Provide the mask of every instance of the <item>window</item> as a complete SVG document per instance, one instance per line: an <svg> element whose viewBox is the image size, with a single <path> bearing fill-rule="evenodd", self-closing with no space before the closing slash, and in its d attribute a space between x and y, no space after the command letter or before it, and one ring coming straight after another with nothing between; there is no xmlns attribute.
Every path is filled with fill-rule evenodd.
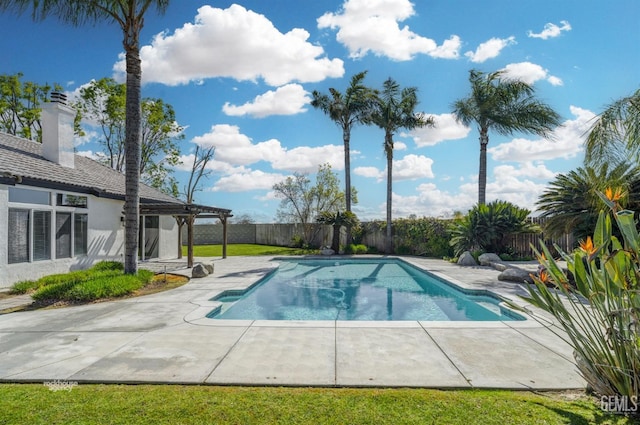
<svg viewBox="0 0 640 425"><path fill-rule="evenodd" d="M88 214L74 214L74 254L75 256L87 254L88 242Z"/></svg>
<svg viewBox="0 0 640 425"><path fill-rule="evenodd" d="M87 196L60 194L52 197L50 192L10 187L9 192L10 209L8 209L7 238L8 264L35 262L36 261L67 258L88 254L88 213L80 208L87 208ZM43 207L38 205L49 205L54 199L56 206ZM33 206L26 205L22 208L23 204L33 204ZM11 205L17 202L21 205ZM71 208L56 208L59 207L73 207Z"/></svg>
<svg viewBox="0 0 640 425"><path fill-rule="evenodd" d="M16 263L29 262L29 210L19 209L13 209L9 208L8 227L8 264Z"/></svg>
<svg viewBox="0 0 640 425"><path fill-rule="evenodd" d="M87 197L85 196L65 194L59 193L57 196L57 200L56 204L59 206L66 206L80 208L87 208Z"/></svg>
<svg viewBox="0 0 640 425"><path fill-rule="evenodd" d="M44 260L51 259L51 211L33 211L33 261Z"/></svg>
<svg viewBox="0 0 640 425"><path fill-rule="evenodd" d="M9 202L24 203L44 205L51 205L51 200L50 194L49 192L26 189L14 187L9 187Z"/></svg>
<svg viewBox="0 0 640 425"><path fill-rule="evenodd" d="M71 218L72 214L68 212L56 212L56 258L71 258Z"/></svg>

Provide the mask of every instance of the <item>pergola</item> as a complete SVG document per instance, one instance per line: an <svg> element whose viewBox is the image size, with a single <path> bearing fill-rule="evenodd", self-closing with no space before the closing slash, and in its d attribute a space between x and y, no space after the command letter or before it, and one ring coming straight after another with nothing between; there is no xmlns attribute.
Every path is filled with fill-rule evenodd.
<svg viewBox="0 0 640 425"><path fill-rule="evenodd" d="M223 226L223 238L222 257L227 258L227 219L232 216L232 210L202 205L197 204L167 203L146 203L141 200L140 207L140 215L170 215L174 217L178 224L178 258L182 258L182 227L186 222L188 233L188 254L187 265L189 268L193 267L193 224L196 218L214 218L219 219Z"/></svg>

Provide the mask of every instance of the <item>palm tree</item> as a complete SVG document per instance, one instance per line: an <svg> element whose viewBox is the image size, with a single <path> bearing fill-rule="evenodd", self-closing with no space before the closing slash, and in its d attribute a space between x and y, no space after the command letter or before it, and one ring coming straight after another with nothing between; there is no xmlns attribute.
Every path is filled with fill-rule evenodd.
<svg viewBox="0 0 640 425"><path fill-rule="evenodd" d="M603 164L624 162L630 158L637 160L640 156L640 88L634 94L620 99L609 105L593 124L586 139L586 149L585 162L591 165L598 166Z"/></svg>
<svg viewBox="0 0 640 425"><path fill-rule="evenodd" d="M137 272L139 220L139 190L141 147L141 79L142 75L139 42L139 36L144 23L144 16L148 9L153 6L162 14L168 6L170 0L4 0L0 0L0 11L11 10L20 14L31 8L34 20L42 20L51 15L56 16L62 21L75 26L103 21L117 22L122 31L126 62L126 110L125 133L125 173L126 177L125 202L125 260L124 265L125 273L132 274Z"/></svg>
<svg viewBox="0 0 640 425"><path fill-rule="evenodd" d="M409 87L401 89L398 83L389 77L383 84L383 90L376 95L374 108L369 121L385 131L384 148L387 161L387 191L386 214L386 253L392 253L392 234L391 230L392 210L392 172L393 150L394 146L393 137L396 132L401 129L411 130L422 127L434 125L433 117L427 117L422 113L414 112L418 104L417 87Z"/></svg>
<svg viewBox="0 0 640 425"><path fill-rule="evenodd" d="M332 244L331 248L336 254L339 253L340 241L340 230L343 226L350 228L358 225L358 220L356 216L353 212L349 211L342 212L338 211L324 211L316 218L316 222L333 226Z"/></svg>
<svg viewBox="0 0 640 425"><path fill-rule="evenodd" d="M592 233L598 218L598 213L604 206L597 192L604 193L608 187L623 190L627 195L620 201L622 205L636 211L640 205L640 168L625 162L611 167L606 164L598 168L588 165L558 176L552 181L536 203L537 209L543 213L539 216L545 220L542 226L544 233L552 237L559 237L565 234L572 234L576 240L584 239Z"/></svg>
<svg viewBox="0 0 640 425"><path fill-rule="evenodd" d="M487 175L486 154L489 141L488 133L491 128L499 134L507 136L511 135L515 132L522 132L547 137L554 128L560 124L560 116L549 106L536 99L533 86L521 81L502 78L504 74L500 71L487 74L476 70L471 70L469 78L471 85L471 93L468 97L455 101L452 106L456 120L466 126L476 123L480 134L480 151L478 204L484 204L486 199L486 183Z"/></svg>
<svg viewBox="0 0 640 425"><path fill-rule="evenodd" d="M345 171L345 189L346 211L350 212L352 201L350 169L350 144L351 130L354 125L366 122L371 110L374 91L364 85L363 81L368 71L364 71L354 75L351 79L350 84L344 94L333 88L329 88L330 96L314 90L312 94L313 98L311 104L314 107L321 110L342 129L343 136ZM350 243L350 228L348 228L347 235L347 243Z"/></svg>

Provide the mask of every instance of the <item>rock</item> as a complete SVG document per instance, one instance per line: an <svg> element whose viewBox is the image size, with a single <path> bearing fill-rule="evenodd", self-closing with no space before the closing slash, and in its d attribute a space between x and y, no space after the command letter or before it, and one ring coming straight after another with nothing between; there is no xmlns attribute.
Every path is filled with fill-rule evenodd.
<svg viewBox="0 0 640 425"><path fill-rule="evenodd" d="M492 266L492 263L502 263L502 260L497 254L493 253L484 253L479 256L478 259L480 263L480 265L485 266Z"/></svg>
<svg viewBox="0 0 640 425"><path fill-rule="evenodd" d="M195 278L200 278L208 276L209 274L207 270L203 264L198 263L193 266L192 271L192 277Z"/></svg>
<svg viewBox="0 0 640 425"><path fill-rule="evenodd" d="M508 268L499 274L498 280L503 281L513 282L522 284L523 283L533 283L533 280L530 275L531 272L523 269L512 267L513 268Z"/></svg>
<svg viewBox="0 0 640 425"><path fill-rule="evenodd" d="M512 267L507 264L502 262L493 262L495 263L491 263L490 266L499 271L504 271Z"/></svg>
<svg viewBox="0 0 640 425"><path fill-rule="evenodd" d="M203 263L204 268L207 270L208 274L213 274L214 272L214 263Z"/></svg>
<svg viewBox="0 0 640 425"><path fill-rule="evenodd" d="M460 256L457 262L458 265L465 266L477 266L477 262L469 251L464 251Z"/></svg>
<svg viewBox="0 0 640 425"><path fill-rule="evenodd" d="M322 255L331 256L329 255L334 255L335 251L334 250L325 248L326 249L322 249L321 252Z"/></svg>

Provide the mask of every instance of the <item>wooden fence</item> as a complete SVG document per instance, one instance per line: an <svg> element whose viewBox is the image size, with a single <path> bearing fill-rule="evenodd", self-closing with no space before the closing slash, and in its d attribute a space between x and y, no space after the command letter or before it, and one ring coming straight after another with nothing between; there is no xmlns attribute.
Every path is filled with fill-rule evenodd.
<svg viewBox="0 0 640 425"><path fill-rule="evenodd" d="M305 229L300 224L228 224L228 243L248 243L279 246L295 246L294 239L304 234ZM571 235L566 235L560 238L550 239L542 233L524 233L510 236L509 245L520 257L535 257L533 247L540 250L540 240L555 253L553 249L554 244L558 246L565 252L570 252L575 246L575 242ZM194 229L194 241L195 245L210 244L222 244L222 224L195 224ZM381 229L376 226L369 226L363 237L362 243L367 246L376 248L380 252L384 252L385 246L385 229ZM311 245L317 247L331 245L333 230L332 226L326 225L314 225L315 230ZM346 238L344 228L341 233L341 244L346 244ZM403 241L394 236L394 249ZM183 232L183 244L186 240L186 232Z"/></svg>

